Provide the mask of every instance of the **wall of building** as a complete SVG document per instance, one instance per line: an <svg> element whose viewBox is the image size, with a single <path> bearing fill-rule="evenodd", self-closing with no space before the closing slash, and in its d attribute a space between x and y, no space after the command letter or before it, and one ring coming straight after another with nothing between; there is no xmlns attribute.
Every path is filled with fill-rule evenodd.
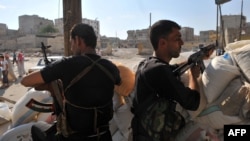
<svg viewBox="0 0 250 141"><path fill-rule="evenodd" d="M4 36L7 35L7 31L8 29L6 24L1 24L0 22L0 36Z"/></svg>
<svg viewBox="0 0 250 141"><path fill-rule="evenodd" d="M22 15L24 16L19 16L19 32L23 34L35 34L39 33L40 30L45 27L49 25L53 25L54 27L54 23L53 20L49 20L44 18L42 18L36 15L31 15L33 16L27 15Z"/></svg>

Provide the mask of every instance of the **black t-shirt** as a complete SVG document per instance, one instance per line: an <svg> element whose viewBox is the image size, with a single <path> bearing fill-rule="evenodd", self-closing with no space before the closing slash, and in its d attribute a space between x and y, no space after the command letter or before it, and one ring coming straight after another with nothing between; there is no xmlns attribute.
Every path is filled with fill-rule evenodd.
<svg viewBox="0 0 250 141"><path fill-rule="evenodd" d="M112 103L112 99L114 91L114 85L119 84L121 80L118 68L110 61L105 59L101 59L98 63L104 67L113 75L115 82L113 82L107 74L97 66L95 66L85 75L77 82L66 91L65 95L66 99L75 105L87 108L101 107L108 105L103 108L100 108L98 113L97 120L97 127L104 125L108 125L113 116ZM41 74L43 79L46 83L59 79L63 82L64 89L68 86L72 79L80 73L83 69L92 64L92 61L85 56L72 56L70 57L66 57L61 60L52 63L47 66L41 70ZM80 131L85 131L91 134L93 130L94 126L94 118L95 114L93 109L80 109L72 106L68 104L66 104L67 117L70 125L73 130ZM93 54L87 54L88 57L95 61L101 57Z"/></svg>
<svg viewBox="0 0 250 141"><path fill-rule="evenodd" d="M188 87L185 87L183 83L179 80L177 78L172 71L173 71L173 66L172 66L160 59L155 57L150 57L139 63L138 69L136 73L136 91L135 95L136 99L136 102L134 102L134 106L136 109L136 105L139 104L143 103L148 97L152 97L149 95L155 94L157 93L160 97L164 97L168 99L172 99L179 103L182 107L188 110L195 110L199 107L200 96L198 92L194 90L192 90ZM144 76L144 78L141 77Z"/></svg>

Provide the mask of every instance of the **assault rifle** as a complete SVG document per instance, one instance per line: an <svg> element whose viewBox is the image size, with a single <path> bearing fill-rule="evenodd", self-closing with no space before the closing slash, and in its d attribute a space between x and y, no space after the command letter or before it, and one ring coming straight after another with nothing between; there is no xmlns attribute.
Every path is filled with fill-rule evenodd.
<svg viewBox="0 0 250 141"><path fill-rule="evenodd" d="M62 83L60 80L56 80L50 83L51 84L46 84L47 87L35 88L37 90L46 90L50 91L51 95L53 99L53 104L45 104L35 100L36 99L32 99L25 105L29 108L36 111L41 112L54 112L56 115L61 112L62 108L62 95L61 95L63 91ZM41 47L44 59L45 64L46 66L51 63L47 58L46 49L50 48L52 46L45 46L43 42L41 42ZM46 89L43 89L44 88Z"/></svg>
<svg viewBox="0 0 250 141"><path fill-rule="evenodd" d="M190 68L196 65L200 65L200 69L202 73L205 69L205 66L203 61L205 58L209 58L209 57L213 52L216 46L214 44L210 44L210 45L204 47L200 47L199 51L194 53L191 55L189 57L186 63L183 64L178 67L173 71L176 76L180 76Z"/></svg>

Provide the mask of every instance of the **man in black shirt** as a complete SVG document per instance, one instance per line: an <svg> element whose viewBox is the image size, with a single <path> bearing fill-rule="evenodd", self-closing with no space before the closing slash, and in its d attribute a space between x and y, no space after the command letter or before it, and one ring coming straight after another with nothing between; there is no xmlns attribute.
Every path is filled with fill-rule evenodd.
<svg viewBox="0 0 250 141"><path fill-rule="evenodd" d="M109 129L109 122L113 116L113 106L112 99L114 92L114 86L120 84L121 79L120 77L118 68L110 61L102 58L96 54L96 44L97 38L92 27L86 24L79 23L72 27L71 34L71 49L73 53L73 56L65 57L61 60L51 63L41 70L30 74L24 77L20 83L27 87L34 87L52 82L52 81L60 79L62 82L64 91L74 78L87 67L95 63L91 70L89 71L68 89L64 94L66 101L65 109L67 117L67 121L74 133L66 137L59 133L59 138L64 141L78 141L82 140L87 141L111 141L112 139Z"/></svg>
<svg viewBox="0 0 250 141"><path fill-rule="evenodd" d="M172 21L168 20L161 20L152 25L150 33L150 40L154 50L154 56L149 57L139 63L136 73L136 86L135 97L133 103L134 112L138 110L137 108L141 106L146 100L157 94L159 97L173 100L177 102L184 108L188 110L195 110L198 108L200 99L199 90L197 79L200 73L198 65L190 69L189 74L189 87L185 87L183 83L174 75L173 70L174 67L169 64L171 59L179 57L181 51L181 47L183 44L183 40L181 39L180 26L176 23ZM140 119L137 117L141 116L134 113L135 115L132 121L133 137L133 141L153 141L153 137L150 137L143 128L139 121Z"/></svg>

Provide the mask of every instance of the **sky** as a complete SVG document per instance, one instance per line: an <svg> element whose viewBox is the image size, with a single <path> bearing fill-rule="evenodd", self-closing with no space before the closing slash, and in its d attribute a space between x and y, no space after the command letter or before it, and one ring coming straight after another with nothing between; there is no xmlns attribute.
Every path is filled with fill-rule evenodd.
<svg viewBox="0 0 250 141"><path fill-rule="evenodd" d="M121 39L127 39L127 30L139 30L147 28L155 22L162 19L166 19L175 21L183 27L189 27L194 28L195 35L199 35L199 31L216 30L217 20L217 5L215 4L215 0L82 0L82 18L85 18L93 20L97 19L100 23L100 33L102 36L113 37L118 37ZM22 15L37 15L46 19L53 20L63 17L63 10L62 6L63 0L0 0L0 23L3 23L7 25L9 29L13 29L17 30L19 26L18 21L18 17ZM222 15L240 15L242 10L243 15L247 17L247 22L250 22L250 0L236 0L232 0L221 5L221 11ZM242 1L243 1L243 8L241 9Z"/></svg>

